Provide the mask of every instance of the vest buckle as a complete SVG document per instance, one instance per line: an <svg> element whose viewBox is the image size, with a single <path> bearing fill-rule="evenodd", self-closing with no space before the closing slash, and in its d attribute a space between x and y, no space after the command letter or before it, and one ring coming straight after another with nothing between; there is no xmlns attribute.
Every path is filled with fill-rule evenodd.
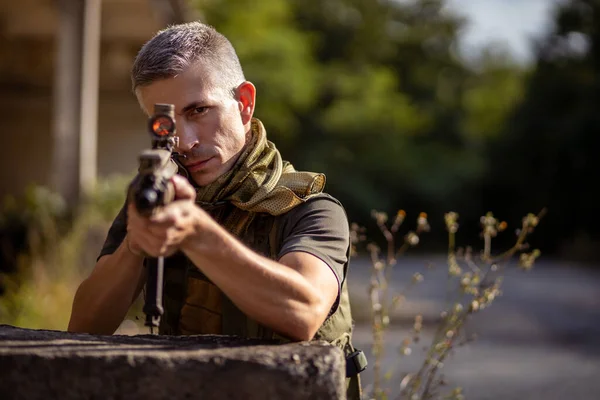
<svg viewBox="0 0 600 400"><path fill-rule="evenodd" d="M346 357L346 377L348 378L353 377L357 375L366 369L368 362L366 356L362 350L357 349Z"/></svg>

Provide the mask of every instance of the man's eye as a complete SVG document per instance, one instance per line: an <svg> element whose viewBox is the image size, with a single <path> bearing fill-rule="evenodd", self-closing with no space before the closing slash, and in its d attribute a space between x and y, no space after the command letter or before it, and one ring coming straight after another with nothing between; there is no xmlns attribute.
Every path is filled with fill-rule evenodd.
<svg viewBox="0 0 600 400"><path fill-rule="evenodd" d="M208 107L197 107L193 109L191 113L194 115L204 114L208 109Z"/></svg>

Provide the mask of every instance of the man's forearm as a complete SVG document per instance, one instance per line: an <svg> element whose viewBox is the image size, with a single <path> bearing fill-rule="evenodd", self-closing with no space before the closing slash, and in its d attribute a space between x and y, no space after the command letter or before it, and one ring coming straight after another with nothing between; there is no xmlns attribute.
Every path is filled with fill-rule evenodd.
<svg viewBox="0 0 600 400"><path fill-rule="evenodd" d="M203 273L208 277L248 316L284 335L297 340L310 340L323 320L314 321L327 312L329 305L321 304L322 297L299 272L289 267L259 255L245 246L219 226L209 232L202 231L202 240L188 239L181 249L195 265L200 266Z"/></svg>
<svg viewBox="0 0 600 400"><path fill-rule="evenodd" d="M82 282L76 293L73 304L72 312L68 330L72 332L81 332L97 334L112 334L120 325L133 301L137 298L145 280L145 272L142 264L143 260L142 256L135 255L128 250L125 240L118 249L112 254L101 257L90 276Z"/></svg>

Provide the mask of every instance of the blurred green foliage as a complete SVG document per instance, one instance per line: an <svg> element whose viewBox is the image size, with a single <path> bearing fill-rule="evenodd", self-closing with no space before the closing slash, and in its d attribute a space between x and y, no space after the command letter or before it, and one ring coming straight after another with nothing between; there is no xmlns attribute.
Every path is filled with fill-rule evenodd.
<svg viewBox="0 0 600 400"><path fill-rule="evenodd" d="M465 21L444 9L444 1L424 0L401 2L375 2L360 0L319 1L315 0L268 0L257 3L246 0L196 0L196 4L206 20L227 36L237 49L248 79L254 82L258 88L257 116L265 122L270 136L288 159L302 168L323 171L328 177L328 189L342 200L352 218L362 223L370 223L369 213L372 208L392 210L399 207L414 211L425 210L441 217L449 207L457 209L467 201L463 188L480 183L487 169L484 141L499 134L501 124L521 94L523 72L505 58L488 56L480 69L468 67L457 53L458 34Z"/></svg>
<svg viewBox="0 0 600 400"><path fill-rule="evenodd" d="M93 267L110 223L124 203L127 184L130 178L117 176L99 182L96 189L75 213L68 213L64 203L59 196L42 187L31 186L22 198L8 198L0 213L0 230L4 232L21 231L20 235L2 236L2 261L8 267L0 269L0 285L3 291L0 301L0 324L7 324L35 329L47 329L66 330L76 289ZM9 254L6 249L13 249Z"/></svg>
<svg viewBox="0 0 600 400"><path fill-rule="evenodd" d="M572 0L556 6L554 31L534 44L538 62L530 66L520 65L501 47L491 45L466 62L458 52L459 36L467 21L449 11L444 0L374 1L364 0L193 0L205 20L229 37L238 51L247 76L259 88L256 115L265 122L271 139L278 145L285 157L302 169L324 171L328 177L328 190L343 202L353 220L369 226L371 208L392 211L400 207L410 212L427 211L433 223L442 226L443 214L449 209L459 210L467 226L475 226L479 216L492 209L516 228L524 212L549 206L548 223L544 239L536 244L549 254L556 254L558 245L581 233L597 241L599 232L598 216L587 218L594 205L589 178L598 168L593 152L597 146L599 66L598 36L600 8L598 0ZM430 242L436 246L445 241L443 235L431 235ZM573 207L587 211L577 216L569 214ZM466 229L464 235L477 234Z"/></svg>

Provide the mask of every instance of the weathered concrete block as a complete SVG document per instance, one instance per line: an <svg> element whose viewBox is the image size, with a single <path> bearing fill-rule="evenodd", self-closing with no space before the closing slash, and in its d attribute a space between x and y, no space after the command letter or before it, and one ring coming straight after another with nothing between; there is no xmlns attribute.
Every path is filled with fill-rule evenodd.
<svg viewBox="0 0 600 400"><path fill-rule="evenodd" d="M307 399L345 399L345 361L342 351L325 343L299 343L279 345L266 341L242 339L234 337L205 335L180 337L142 335L132 336L98 336L55 331L22 329L0 324L0 400L23 399L137 399L142 400L165 399L282 399L286 400Z"/></svg>

